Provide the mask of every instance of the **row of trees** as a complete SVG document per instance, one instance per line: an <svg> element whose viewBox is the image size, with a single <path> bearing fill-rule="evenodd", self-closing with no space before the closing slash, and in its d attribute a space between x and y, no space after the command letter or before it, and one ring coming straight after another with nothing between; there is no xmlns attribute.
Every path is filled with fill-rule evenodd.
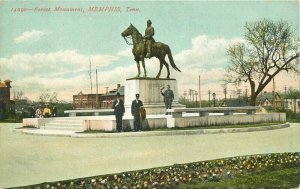
<svg viewBox="0 0 300 189"><path fill-rule="evenodd" d="M222 96L219 95L218 98L214 99L215 98L210 98L210 100L201 100L201 107L210 107L215 105L216 106L239 106L250 105L250 97L245 93L233 98L225 98L225 94ZM295 89L290 87L287 91L283 92L278 92L284 102L285 99L300 99L300 90ZM198 107L200 106L200 102L193 98L186 98L186 96L181 96L179 99L179 103L182 104L186 105L188 107ZM257 106L258 102L256 102Z"/></svg>
<svg viewBox="0 0 300 189"><path fill-rule="evenodd" d="M58 100L57 96L57 92L51 92L50 89L47 89L47 90L41 93L40 94L38 97L37 101L41 103L56 103ZM15 91L14 94L14 98L17 100L25 99L27 98L22 96L24 96L24 92L22 91Z"/></svg>

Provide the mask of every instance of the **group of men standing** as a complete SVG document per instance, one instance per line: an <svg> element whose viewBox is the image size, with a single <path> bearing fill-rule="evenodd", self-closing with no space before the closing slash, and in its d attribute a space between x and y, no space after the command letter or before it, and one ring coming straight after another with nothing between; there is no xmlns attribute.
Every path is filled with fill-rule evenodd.
<svg viewBox="0 0 300 189"><path fill-rule="evenodd" d="M145 119L146 115L146 112L142 102L139 98L141 96L138 94L136 94L134 99L131 104L131 113L134 119L134 131L139 131L143 130L141 122ZM116 120L116 128L117 132L121 132L123 131L122 124L122 118L125 112L124 102L123 101L120 97L120 93L116 93L116 98L113 103L113 107ZM170 89L170 85L167 85L167 89L163 92L164 86L161 90L161 93L164 97L164 101L166 109L171 109L172 105L172 102L174 98L174 94L172 90ZM166 115L168 114L166 111Z"/></svg>
<svg viewBox="0 0 300 189"><path fill-rule="evenodd" d="M136 94L136 99L132 101L131 109L131 113L134 118L134 131L140 131L142 130L141 121L141 113L143 108L143 104L141 100L139 100L139 94ZM122 125L122 118L125 111L124 103L122 99L120 99L120 93L116 93L116 98L113 103L113 107L116 120L116 128L117 132L121 132L123 130Z"/></svg>

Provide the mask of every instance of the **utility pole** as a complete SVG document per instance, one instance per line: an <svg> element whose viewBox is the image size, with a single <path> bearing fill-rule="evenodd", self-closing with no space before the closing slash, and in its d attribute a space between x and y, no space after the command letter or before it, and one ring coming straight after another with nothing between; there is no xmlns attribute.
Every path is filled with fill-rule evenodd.
<svg viewBox="0 0 300 189"><path fill-rule="evenodd" d="M90 81L91 93L92 95L92 78L91 65L91 61L89 56L89 63L90 61L89 67L89 71L88 72L90 77Z"/></svg>
<svg viewBox="0 0 300 189"><path fill-rule="evenodd" d="M227 93L227 88L225 86L224 90L225 100L225 102L224 102L227 107L227 101L226 103L227 99L226 97Z"/></svg>
<svg viewBox="0 0 300 189"><path fill-rule="evenodd" d="M200 74L199 77L199 106L201 109L201 83Z"/></svg>
<svg viewBox="0 0 300 189"><path fill-rule="evenodd" d="M196 91L194 91L194 93L196 97L196 102L195 105L196 103L195 107L197 107L197 100L198 92Z"/></svg>
<svg viewBox="0 0 300 189"><path fill-rule="evenodd" d="M98 109L98 102L99 104L98 99L98 81L97 68L96 70L96 109Z"/></svg>
<svg viewBox="0 0 300 189"><path fill-rule="evenodd" d="M194 92L196 91L192 90L191 89L192 99L193 99L192 104L194 105L195 100L194 99L194 95L195 93Z"/></svg>
<svg viewBox="0 0 300 189"><path fill-rule="evenodd" d="M183 94L184 96L184 103L186 106L186 100L187 92L185 90Z"/></svg>
<svg viewBox="0 0 300 189"><path fill-rule="evenodd" d="M215 99L216 95L214 91L212 95L213 95L213 107L215 107Z"/></svg>
<svg viewBox="0 0 300 189"><path fill-rule="evenodd" d="M241 89L237 89L238 98L239 102L238 100L239 104L240 107L240 104L241 100L240 102Z"/></svg>
<svg viewBox="0 0 300 189"><path fill-rule="evenodd" d="M246 102L248 102L248 89L246 85L246 91L245 92L246 98Z"/></svg>
<svg viewBox="0 0 300 189"><path fill-rule="evenodd" d="M299 75L299 85L300 83L300 73ZM299 86L299 92L300 90L300 84Z"/></svg>
<svg viewBox="0 0 300 189"><path fill-rule="evenodd" d="M208 91L209 97L209 108L210 106L210 99L211 91L210 90Z"/></svg>
<svg viewBox="0 0 300 189"><path fill-rule="evenodd" d="M191 97L192 93L192 89L189 89L190 101L192 101Z"/></svg>
<svg viewBox="0 0 300 189"><path fill-rule="evenodd" d="M107 98L108 90L109 87L105 87L106 89L106 93L105 97L106 103L106 108L108 108Z"/></svg>
<svg viewBox="0 0 300 189"><path fill-rule="evenodd" d="M275 96L275 79L273 77L273 96Z"/></svg>
<svg viewBox="0 0 300 189"><path fill-rule="evenodd" d="M286 92L287 88L285 84L284 88L285 92L285 97L284 108L286 108L287 104L287 96Z"/></svg>

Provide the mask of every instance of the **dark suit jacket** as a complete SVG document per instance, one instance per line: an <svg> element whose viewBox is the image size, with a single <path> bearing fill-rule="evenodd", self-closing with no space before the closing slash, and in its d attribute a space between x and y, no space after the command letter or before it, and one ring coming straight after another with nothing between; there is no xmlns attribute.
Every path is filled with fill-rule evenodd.
<svg viewBox="0 0 300 189"><path fill-rule="evenodd" d="M174 101L173 100L174 98L174 94L172 90L168 89L169 90L165 90L163 93L161 90L161 93L164 97L164 102Z"/></svg>
<svg viewBox="0 0 300 189"><path fill-rule="evenodd" d="M124 111L125 113L124 103L120 98L119 103L118 102L116 99L113 103L113 107L112 107L114 110L114 114L117 115L123 115Z"/></svg>
<svg viewBox="0 0 300 189"><path fill-rule="evenodd" d="M132 115L136 115L140 113L140 107L144 105L143 104L141 100L138 100L138 104L136 101L136 99L132 101L131 110Z"/></svg>

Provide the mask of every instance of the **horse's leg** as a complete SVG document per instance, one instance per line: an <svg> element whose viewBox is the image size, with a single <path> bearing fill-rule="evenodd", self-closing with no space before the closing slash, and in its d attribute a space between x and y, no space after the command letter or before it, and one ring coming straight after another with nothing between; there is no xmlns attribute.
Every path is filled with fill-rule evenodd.
<svg viewBox="0 0 300 189"><path fill-rule="evenodd" d="M145 65L145 61L143 57L142 60L142 64L144 71L144 77L147 77L147 73Z"/></svg>
<svg viewBox="0 0 300 189"><path fill-rule="evenodd" d="M163 60L161 59L159 59L160 63L160 68L158 73L156 77L157 78L161 77L160 76L163 65L162 61L163 63Z"/></svg>
<svg viewBox="0 0 300 189"><path fill-rule="evenodd" d="M164 60L166 59L161 59L163 60L163 64L164 64L167 70L167 77L165 77L169 79L170 77L170 72L168 63Z"/></svg>
<svg viewBox="0 0 300 189"><path fill-rule="evenodd" d="M136 60L138 71L138 75L137 73L136 77L140 77L140 64L138 60Z"/></svg>

